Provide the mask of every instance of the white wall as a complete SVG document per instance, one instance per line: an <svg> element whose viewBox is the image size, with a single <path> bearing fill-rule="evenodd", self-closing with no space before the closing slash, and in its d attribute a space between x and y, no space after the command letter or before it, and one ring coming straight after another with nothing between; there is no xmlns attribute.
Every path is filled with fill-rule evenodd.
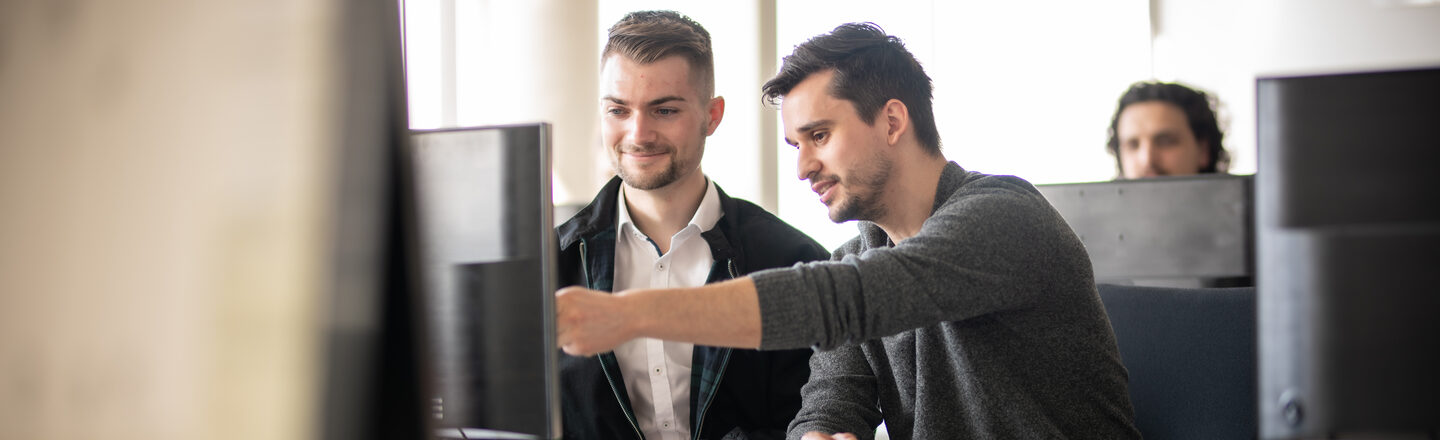
<svg viewBox="0 0 1440 440"><path fill-rule="evenodd" d="M429 128L505 124L544 121L552 124L553 165L554 169L553 198L558 205L588 202L604 181L598 147L598 114L591 104L597 96L598 58L595 42L597 2L554 0L520 1L490 0L408 0L406 6L407 59L413 128Z"/></svg>
<svg viewBox="0 0 1440 440"><path fill-rule="evenodd" d="M1225 105L1221 116L1229 121L1225 144L1234 158L1230 172L1241 174L1256 172L1255 81L1256 77L1335 73L1440 66L1440 3L1426 0L1276 0L1262 1L1232 0L1153 0L1156 21L1154 39L1155 77L1164 80L1180 80L1215 93Z"/></svg>

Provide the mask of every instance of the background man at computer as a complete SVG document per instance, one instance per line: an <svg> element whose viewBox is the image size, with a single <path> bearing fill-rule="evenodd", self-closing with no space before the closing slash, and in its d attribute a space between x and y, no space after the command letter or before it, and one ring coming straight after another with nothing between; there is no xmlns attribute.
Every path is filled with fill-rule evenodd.
<svg viewBox="0 0 1440 440"><path fill-rule="evenodd" d="M1228 155L1222 146L1223 134L1218 124L1210 97L1204 92L1175 83L1139 82L1130 86L1120 99L1109 128L1108 151L1116 157L1118 175L1124 179L1223 172L1228 168Z"/></svg>
<svg viewBox="0 0 1440 440"><path fill-rule="evenodd" d="M834 221L860 220L861 234L836 251L836 260L795 265L696 288L630 290L613 295L571 287L557 292L558 342L571 354L595 353L637 336L766 349L817 347L802 409L789 429L789 437L827 438L836 433L856 433L868 438L883 418L891 438L1137 438L1125 375L1082 243L1033 186L1019 178L967 172L943 157L932 109L930 79L901 42L872 24L847 24L798 46L763 92L780 106L787 142L799 148L798 176L811 184Z"/></svg>
<svg viewBox="0 0 1440 440"><path fill-rule="evenodd" d="M819 244L752 203L729 197L700 171L706 140L723 119L725 100L714 96L714 74L710 35L700 24L672 11L647 11L628 14L611 28L602 57L602 96L599 101L603 145L618 176L605 185L593 202L559 227L561 285L579 285L600 291L691 286L737 277L753 271L826 258L829 254ZM687 440L691 438L780 438L800 405L799 389L808 378L809 349L766 352L705 346L636 337L594 357L562 356L561 363L564 438L602 439Z"/></svg>

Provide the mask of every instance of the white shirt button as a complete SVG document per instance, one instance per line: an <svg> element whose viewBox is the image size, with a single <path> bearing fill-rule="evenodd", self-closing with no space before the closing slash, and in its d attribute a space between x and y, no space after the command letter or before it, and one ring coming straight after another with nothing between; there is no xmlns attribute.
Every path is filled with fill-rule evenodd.
<svg viewBox="0 0 1440 440"><path fill-rule="evenodd" d="M652 374L653 374L657 376L662 374L663 369L659 367L657 367L652 370Z"/></svg>
<svg viewBox="0 0 1440 440"><path fill-rule="evenodd" d="M670 421L666 421L661 424L662 428L667 429L671 428L671 423Z"/></svg>
<svg viewBox="0 0 1440 440"><path fill-rule="evenodd" d="M657 269L661 271L665 270L666 268L666 264L662 262L657 264Z"/></svg>

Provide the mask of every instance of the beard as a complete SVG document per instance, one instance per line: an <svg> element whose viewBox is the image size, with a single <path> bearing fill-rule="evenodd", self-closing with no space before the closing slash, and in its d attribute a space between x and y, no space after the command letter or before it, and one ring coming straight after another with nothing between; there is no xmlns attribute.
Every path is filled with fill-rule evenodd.
<svg viewBox="0 0 1440 440"><path fill-rule="evenodd" d="M893 167L893 162L878 151L872 159L860 168L849 170L849 178L837 184L846 191L843 198L834 202L829 211L829 217L835 224L851 220L874 221L884 216L887 210L885 202L882 198L883 191L888 183Z"/></svg>
<svg viewBox="0 0 1440 440"><path fill-rule="evenodd" d="M640 190L651 190L664 187L680 179L688 168L693 168L693 164L681 157L673 146L665 144L657 144L643 145L628 144L617 147L617 152L611 154L612 169L627 185ZM656 171L649 171L627 168L622 162L625 153L635 153L648 154L663 153L668 154L670 159L663 169Z"/></svg>

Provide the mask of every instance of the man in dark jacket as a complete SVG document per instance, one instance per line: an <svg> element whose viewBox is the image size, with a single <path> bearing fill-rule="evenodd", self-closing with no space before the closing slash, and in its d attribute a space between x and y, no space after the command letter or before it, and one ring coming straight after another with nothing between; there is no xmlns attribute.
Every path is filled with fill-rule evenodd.
<svg viewBox="0 0 1440 440"><path fill-rule="evenodd" d="M817 243L754 204L727 196L699 169L706 137L714 131L723 116L724 99L714 96L713 58L708 33L694 21L670 11L632 12L611 28L602 59L602 138L616 175L590 204L558 228L560 285L578 285L605 292L635 288L692 286L739 277L750 272L828 258L828 253ZM592 357L561 356L563 426L565 438L679 440L699 439L780 438L800 406L799 390L808 380L809 349L764 352L637 338Z"/></svg>

